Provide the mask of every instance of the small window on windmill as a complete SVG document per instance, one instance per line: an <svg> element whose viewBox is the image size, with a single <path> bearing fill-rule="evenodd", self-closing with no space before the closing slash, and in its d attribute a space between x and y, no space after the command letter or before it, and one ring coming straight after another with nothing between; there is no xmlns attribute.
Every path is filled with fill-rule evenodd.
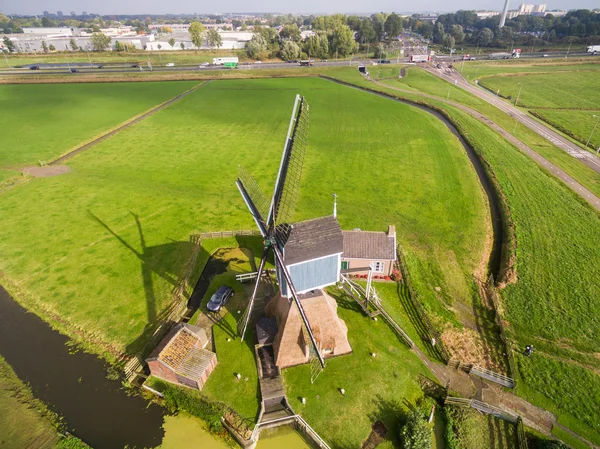
<svg viewBox="0 0 600 449"><path fill-rule="evenodd" d="M366 67L363 65L359 65L358 68L359 72L363 74L366 74Z"/></svg>

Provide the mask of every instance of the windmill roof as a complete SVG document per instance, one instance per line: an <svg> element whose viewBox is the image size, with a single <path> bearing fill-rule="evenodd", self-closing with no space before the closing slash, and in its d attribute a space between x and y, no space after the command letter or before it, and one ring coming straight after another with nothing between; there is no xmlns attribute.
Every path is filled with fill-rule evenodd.
<svg viewBox="0 0 600 449"><path fill-rule="evenodd" d="M299 222L293 224L288 238L284 248L284 260L286 264L294 264L343 252L343 235L339 224L336 218L332 216L328 216L315 219Z"/></svg>
<svg viewBox="0 0 600 449"><path fill-rule="evenodd" d="M371 259L390 260L395 260L396 256L395 239L395 234L380 232L356 230L343 231L343 258Z"/></svg>

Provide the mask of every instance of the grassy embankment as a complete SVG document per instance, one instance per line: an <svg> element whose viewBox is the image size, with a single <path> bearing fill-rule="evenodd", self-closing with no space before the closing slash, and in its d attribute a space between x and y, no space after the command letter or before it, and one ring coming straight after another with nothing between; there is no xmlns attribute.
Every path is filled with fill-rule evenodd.
<svg viewBox="0 0 600 449"><path fill-rule="evenodd" d="M600 237L600 222L597 214L584 204L569 190L485 126L455 108L431 101L448 112L457 126L489 164L495 175L505 196L515 225L517 282L506 287L502 293L505 319L509 322L509 331L517 341L517 362L520 376L524 382L519 383L518 392L529 400L557 413L562 423L593 441L600 442L600 418L596 405L600 391L600 377L597 373L600 364L594 354L600 340L598 320L600 313L598 278L599 256L594 244ZM520 347L533 342L539 350L533 358L525 358L519 354ZM364 83L361 77L348 74L343 77L358 84ZM387 90L365 82L366 87Z"/></svg>
<svg viewBox="0 0 600 449"><path fill-rule="evenodd" d="M591 191L600 196L600 175L596 172L554 145L550 142L526 127L515 123L514 119L493 106L454 86L422 70L415 68L408 68L406 78L397 79L398 67L382 69L381 77L384 78L382 82L392 87L407 89L415 88L423 92L464 104L481 112L508 132L516 136L531 148L562 169ZM588 77L594 79L595 72L587 71ZM570 66L564 67L570 70L580 66ZM551 68L561 69L561 66L552 66ZM589 66L600 69L600 65ZM539 66L526 66L533 69ZM545 71L551 70L549 67L545 67ZM510 64L506 63L508 71Z"/></svg>
<svg viewBox="0 0 600 449"><path fill-rule="evenodd" d="M487 88L494 91L500 90L500 96L515 100L522 85L518 105L523 108L529 110L533 115L547 122L584 145L588 141L597 119L594 115L600 116L600 93L597 88L600 64L593 69L564 72L558 76L553 73L534 74L530 73L513 73L509 75L491 76L481 79L480 83ZM600 133L593 135L590 144L594 149L600 146Z"/></svg>
<svg viewBox="0 0 600 449"><path fill-rule="evenodd" d="M0 109L6 112L3 117L3 126L11 132L4 132L0 137L0 183L12 176L17 175L22 167L53 159L88 141L127 120L183 92L197 83L191 82L167 82L163 83L132 83L64 85L6 85L0 86Z"/></svg>

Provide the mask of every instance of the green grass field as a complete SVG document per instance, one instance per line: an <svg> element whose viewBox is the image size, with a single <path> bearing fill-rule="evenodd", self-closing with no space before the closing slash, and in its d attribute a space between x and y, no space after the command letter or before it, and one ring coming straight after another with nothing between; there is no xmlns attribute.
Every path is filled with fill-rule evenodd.
<svg viewBox="0 0 600 449"><path fill-rule="evenodd" d="M27 447L34 447L42 449L50 449L55 447L59 439L57 432L52 422L54 418L51 413L43 403L34 398L30 390L15 374L12 369L0 355L0 446L9 449L17 449Z"/></svg>
<svg viewBox="0 0 600 449"><path fill-rule="evenodd" d="M509 323L509 331L521 347L532 342L543 352L555 353L559 351L564 360L578 375L573 375L535 357L531 359L532 366L529 370L542 378L551 375L554 383L560 385L564 392L577 392L591 384L580 382L587 375L598 377L594 355L600 342L598 319L600 315L600 286L596 280L600 274L600 255L595 244L600 238L600 222L597 214L584 204L568 189L484 125L453 107L431 101L448 111L456 125L465 133L472 144L486 159L495 173L505 196L515 225L517 281L503 289L505 318ZM599 421L588 412L595 399L590 396L579 401L558 401L543 385L526 378L519 387L519 394L555 412L564 423L593 441L600 442L597 425ZM358 84L363 82L360 76L344 72L339 76ZM366 86L383 91L387 89L364 82Z"/></svg>
<svg viewBox="0 0 600 449"><path fill-rule="evenodd" d="M327 359L325 370L312 385L310 381L309 367L305 365L287 369L283 371L287 396L294 411L302 415L332 447L359 448L369 435L373 422L382 420L388 429L386 440L379 448L391 448L398 444L399 421L401 413L414 404L422 392L417 381L419 375L428 375L427 370L418 359L395 335L383 320L374 321L365 316L359 306L336 288L331 288L330 293L338 301L338 314L349 328L348 337L353 350L353 354ZM306 397L306 405L301 404L301 397ZM340 393L340 388L345 388L345 396ZM371 353L377 354L372 358Z"/></svg>
<svg viewBox="0 0 600 449"><path fill-rule="evenodd" d="M128 119L183 92L198 83L188 82L92 84L65 85L61 84L47 85L0 85L0 109L4 111L2 123L4 128L11 132L3 132L0 137L0 169L17 169L25 165L36 164L40 161L47 161L60 155Z"/></svg>
<svg viewBox="0 0 600 449"><path fill-rule="evenodd" d="M455 406L445 405L446 418L451 420L454 434L460 448L467 449L478 449L482 448L499 449L514 449L518 448L516 427L514 424L498 419L491 415L485 415L473 409Z"/></svg>
<svg viewBox="0 0 600 449"><path fill-rule="evenodd" d="M600 114L600 110L588 110L584 111L556 109L538 109L534 112L547 123L564 132L568 131L573 138L584 144L589 141L589 144L595 148L600 147L600 129L597 125Z"/></svg>
<svg viewBox="0 0 600 449"><path fill-rule="evenodd" d="M188 97L68 162L73 172L63 176L34 180L2 194L0 205L6 225L0 231L4 257L0 263L6 286L18 299L47 318L58 315L65 329L80 329L92 336L86 340L106 343L114 352L131 352L137 350L170 300L171 290L185 270L193 249L188 237L194 232L228 229L252 229L254 225L234 185L238 163L250 167L262 188L271 190L295 92L304 93L311 105L311 133L297 215L299 219L331 214L331 192L339 194L338 216L343 227L382 230L395 223L402 243L423 261L413 272L432 298L435 285L459 295L468 291L471 275L482 258L483 242L486 234L484 200L475 174L459 142L436 119L420 111L316 78L212 82Z"/></svg>

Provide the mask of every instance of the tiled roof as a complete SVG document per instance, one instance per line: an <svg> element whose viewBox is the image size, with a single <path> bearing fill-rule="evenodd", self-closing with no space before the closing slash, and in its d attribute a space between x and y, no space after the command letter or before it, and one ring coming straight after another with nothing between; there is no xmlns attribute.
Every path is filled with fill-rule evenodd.
<svg viewBox="0 0 600 449"><path fill-rule="evenodd" d="M205 333L202 329L186 324L180 324L173 329L155 350L151 356L155 356L169 367L176 373L195 380L200 378L215 356L213 352L203 349L205 337Z"/></svg>
<svg viewBox="0 0 600 449"><path fill-rule="evenodd" d="M342 231L343 235L343 258L373 259L374 260L395 260L396 256L395 240L394 236L390 236L384 232L363 231L359 230L354 230L350 231Z"/></svg>
<svg viewBox="0 0 600 449"><path fill-rule="evenodd" d="M286 264L293 264L343 252L343 238L340 226L336 218L332 216L328 216L315 219L294 223L287 241L284 248L284 259Z"/></svg>

